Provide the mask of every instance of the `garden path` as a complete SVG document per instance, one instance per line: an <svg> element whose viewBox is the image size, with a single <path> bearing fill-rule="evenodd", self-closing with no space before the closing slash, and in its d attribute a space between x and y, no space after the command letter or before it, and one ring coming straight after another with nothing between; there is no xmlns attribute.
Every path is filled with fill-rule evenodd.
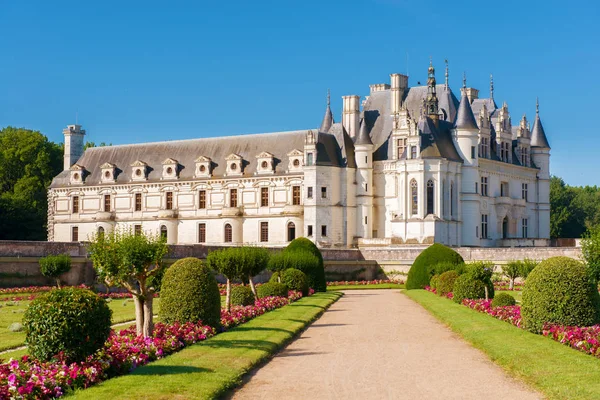
<svg viewBox="0 0 600 400"><path fill-rule="evenodd" d="M339 300L297 339L249 377L243 386L231 396L234 400L255 399L451 399L541 399L542 397L508 376L482 353L460 339L421 307L396 290L352 290Z"/></svg>

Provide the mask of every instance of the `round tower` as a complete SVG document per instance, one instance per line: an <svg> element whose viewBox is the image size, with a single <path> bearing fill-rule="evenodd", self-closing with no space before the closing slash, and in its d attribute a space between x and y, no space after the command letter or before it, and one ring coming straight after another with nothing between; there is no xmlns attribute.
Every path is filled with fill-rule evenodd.
<svg viewBox="0 0 600 400"><path fill-rule="evenodd" d="M357 209L356 236L364 238L371 238L373 229L373 144L369 135L366 120L363 118L358 135L355 142L355 156L357 169L356 172L356 203Z"/></svg>

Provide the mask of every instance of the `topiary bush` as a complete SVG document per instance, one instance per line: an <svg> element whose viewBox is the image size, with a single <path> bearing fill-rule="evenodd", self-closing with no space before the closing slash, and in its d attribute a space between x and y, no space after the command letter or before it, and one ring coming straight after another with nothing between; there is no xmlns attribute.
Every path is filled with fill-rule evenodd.
<svg viewBox="0 0 600 400"><path fill-rule="evenodd" d="M469 274L462 274L455 280L452 292L453 292L453 300L457 303L461 304L464 299L480 299L485 297L485 285L482 281L475 278Z"/></svg>
<svg viewBox="0 0 600 400"><path fill-rule="evenodd" d="M275 282L270 282L261 285L257 287L257 294L259 298L267 297L271 296L282 297L288 297L288 289L286 285L281 283Z"/></svg>
<svg viewBox="0 0 600 400"><path fill-rule="evenodd" d="M495 296L491 304L492 308L493 307L514 306L516 303L516 301L514 297L507 293L499 293L499 294Z"/></svg>
<svg viewBox="0 0 600 400"><path fill-rule="evenodd" d="M430 285L429 285L431 289L437 290L437 286L439 281L439 275L435 274L435 275L431 277L430 281Z"/></svg>
<svg viewBox="0 0 600 400"><path fill-rule="evenodd" d="M465 264L463 263L456 264L452 262L442 262L432 266L429 271L431 276L436 275L440 275L448 271L456 271L460 275L465 272L466 268Z"/></svg>
<svg viewBox="0 0 600 400"><path fill-rule="evenodd" d="M231 291L231 304L235 306L249 306L254 304L255 300L254 294L249 286L234 286Z"/></svg>
<svg viewBox="0 0 600 400"><path fill-rule="evenodd" d="M422 289L430 284L430 279L433 274L432 267L440 263L447 262L456 265L463 264L464 262L463 258L457 252L450 248L441 244L435 243L421 252L412 265L409 271L406 283L406 290L417 289Z"/></svg>
<svg viewBox="0 0 600 400"><path fill-rule="evenodd" d="M221 299L217 282L211 270L198 259L190 257L178 260L167 269L162 280L161 289L159 318L166 323L172 323L176 321L181 323L201 321L205 324L217 328L220 324Z"/></svg>
<svg viewBox="0 0 600 400"><path fill-rule="evenodd" d="M325 292L327 284L325 275L323 258L321 253L317 246L310 240L304 237L300 237L295 239L288 245L284 251L284 253L308 253L317 258L316 265L313 260L307 259L302 263L294 267L305 273L309 282L309 286L318 292Z"/></svg>
<svg viewBox="0 0 600 400"><path fill-rule="evenodd" d="M282 283L286 285L289 290L301 291L303 296L306 296L308 293L308 289L309 289L306 276L303 272L297 269L291 268L285 270L281 273L281 277Z"/></svg>
<svg viewBox="0 0 600 400"><path fill-rule="evenodd" d="M445 272L439 276L436 289L438 295L443 296L453 291L454 284L456 280L459 276L458 272L453 270Z"/></svg>
<svg viewBox="0 0 600 400"><path fill-rule="evenodd" d="M319 281L319 261L317 257L310 253L305 251L300 251L288 252L284 251L273 255L269 262L269 269L276 273L292 268L300 270L306 274L309 287L313 288L322 284Z"/></svg>
<svg viewBox="0 0 600 400"><path fill-rule="evenodd" d="M280 282L280 272L273 272L269 280L269 282L281 283Z"/></svg>
<svg viewBox="0 0 600 400"><path fill-rule="evenodd" d="M60 280L59 276L64 273L68 272L71 268L71 259L70 255L66 254L62 254L60 255L51 255L41 258L39 262L40 271L43 276L55 279L59 288L60 286Z"/></svg>
<svg viewBox="0 0 600 400"><path fill-rule="evenodd" d="M586 266L579 261L566 257L552 257L540 263L528 276L523 291L521 312L524 327L533 332L541 332L545 323L573 326L589 326L600 322L600 297L594 283L595 279L590 275Z"/></svg>
<svg viewBox="0 0 600 400"><path fill-rule="evenodd" d="M483 282L488 291L488 298L490 299L494 298L494 286L492 280L494 266L491 262L477 261L466 265L464 273L468 274L477 280Z"/></svg>
<svg viewBox="0 0 600 400"><path fill-rule="evenodd" d="M34 299L24 314L23 323L26 334L26 342L29 354L38 359L48 361L60 352L64 354L65 359L71 362L81 361L102 347L108 338L111 328L111 319L112 313L105 300L89 290L77 288L65 288L50 291Z"/></svg>

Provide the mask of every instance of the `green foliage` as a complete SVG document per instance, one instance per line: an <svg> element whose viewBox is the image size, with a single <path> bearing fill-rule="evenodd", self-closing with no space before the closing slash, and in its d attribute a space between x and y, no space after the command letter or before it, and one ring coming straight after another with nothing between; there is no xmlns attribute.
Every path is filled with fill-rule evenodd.
<svg viewBox="0 0 600 400"><path fill-rule="evenodd" d="M70 255L66 254L59 255L51 255L44 257L39 260L40 271L43 276L48 277L55 278L59 287L60 285L60 281L59 276L64 273L68 272L71 268L71 259Z"/></svg>
<svg viewBox="0 0 600 400"><path fill-rule="evenodd" d="M297 250L295 251L284 251L279 253L275 253L271 258L269 265L269 269L273 271L283 271L292 268L297 269L305 273L307 277L309 287L314 288L317 286L322 286L324 282L326 289L324 270L320 267L318 258L309 252Z"/></svg>
<svg viewBox="0 0 600 400"><path fill-rule="evenodd" d="M550 204L551 208L550 219L551 237L556 238L580 238L587 230L600 225L600 188L596 186L575 187L567 185L563 180L553 175L550 182Z"/></svg>
<svg viewBox="0 0 600 400"><path fill-rule="evenodd" d="M454 284L459 275L457 271L451 270L445 272L440 275L436 286L437 294L441 296L444 296L449 293L453 291Z"/></svg>
<svg viewBox="0 0 600 400"><path fill-rule="evenodd" d="M272 282L279 283L280 276L280 272L273 272L269 280L269 282Z"/></svg>
<svg viewBox="0 0 600 400"><path fill-rule="evenodd" d="M236 265L236 269L239 279L253 277L259 274L267 268L269 262L270 254L267 249L260 247L255 247L244 246L240 247L232 247L224 249L234 261Z"/></svg>
<svg viewBox="0 0 600 400"><path fill-rule="evenodd" d="M268 282L257 287L257 294L259 298L268 297L268 296L285 297L287 298L288 294L288 289L286 285L281 283L275 282Z"/></svg>
<svg viewBox="0 0 600 400"><path fill-rule="evenodd" d="M494 267L493 263L489 262L481 261L466 264L464 273L469 275L473 277L473 278L482 282L488 290L488 298L494 298L494 286L492 280L492 278Z"/></svg>
<svg viewBox="0 0 600 400"><path fill-rule="evenodd" d="M434 275L435 274L440 275L448 271L456 271L460 276L465 270L465 264L463 263L455 264L457 263L445 261L436 264L431 267L429 271L430 275Z"/></svg>
<svg viewBox="0 0 600 400"><path fill-rule="evenodd" d="M220 323L221 300L217 282L211 270L203 264L201 260L191 257L178 260L166 270L162 285L159 317L164 323L182 322L196 322L201 321L207 325L218 327Z"/></svg>
<svg viewBox="0 0 600 400"><path fill-rule="evenodd" d="M540 332L546 323L573 326L589 326L600 322L600 298L594 281L589 275L587 268L579 261L566 257L553 257L541 262L530 274L525 284L523 292L521 313L524 327L532 332Z"/></svg>
<svg viewBox="0 0 600 400"><path fill-rule="evenodd" d="M515 279L521 277L523 269L523 262L519 260L512 260L506 264L501 266L502 274L513 283Z"/></svg>
<svg viewBox="0 0 600 400"><path fill-rule="evenodd" d="M249 286L234 286L231 291L231 304L235 306L246 306L253 305L255 301L255 298Z"/></svg>
<svg viewBox="0 0 600 400"><path fill-rule="evenodd" d="M220 273L230 280L240 279L242 278L242 274L231 249L229 248L222 249L211 251L207 256L206 262L208 267Z"/></svg>
<svg viewBox="0 0 600 400"><path fill-rule="evenodd" d="M301 271L294 268L290 268L285 270L281 273L281 277L282 283L286 285L290 290L301 291L304 297L308 294L308 283L306 275Z"/></svg>
<svg viewBox="0 0 600 400"><path fill-rule="evenodd" d="M495 296L491 303L492 307L513 306L517 303L514 297L507 293L499 293L499 294Z"/></svg>
<svg viewBox="0 0 600 400"><path fill-rule="evenodd" d="M466 273L459 276L455 281L453 289L453 301L460 304L465 299L478 299L485 298L485 284L481 280L477 279L471 274Z"/></svg>
<svg viewBox="0 0 600 400"><path fill-rule="evenodd" d="M520 276L525 279L526 279L531 272L539 263L538 261L527 258L525 258L522 262Z"/></svg>
<svg viewBox="0 0 600 400"><path fill-rule="evenodd" d="M430 284L429 286L433 289L437 290L437 286L439 281L439 276L440 275L436 274L432 276L430 280Z"/></svg>
<svg viewBox="0 0 600 400"><path fill-rule="evenodd" d="M417 289L422 289L430 284L430 278L433 274L432 267L443 262L448 262L456 265L464 263L463 259L457 252L450 248L441 244L436 243L430 246L419 254L419 255L415 260L409 271L406 284L406 290Z"/></svg>
<svg viewBox="0 0 600 400"><path fill-rule="evenodd" d="M309 253L318 259L316 264L311 258L307 257L304 262L294 267L304 272L307 276L309 282L309 286L318 292L326 292L326 280L324 268L324 263L322 255L319 249L313 242L303 236L295 239L285 248L284 253Z"/></svg>
<svg viewBox="0 0 600 400"><path fill-rule="evenodd" d="M34 299L24 314L23 323L25 327L26 338L29 354L41 360L48 360L62 351L68 361L81 361L103 346L109 335L111 327L111 311L105 301L97 295L88 290L76 288L65 288L50 291Z"/></svg>
<svg viewBox="0 0 600 400"><path fill-rule="evenodd" d="M582 241L582 252L583 258L589 269L591 275L596 282L600 281L600 224L590 230L584 237Z"/></svg>
<svg viewBox="0 0 600 400"><path fill-rule="evenodd" d="M47 240L47 188L53 179L63 168L63 156L61 146L52 143L40 132L21 128L7 127L0 130L0 240Z"/></svg>

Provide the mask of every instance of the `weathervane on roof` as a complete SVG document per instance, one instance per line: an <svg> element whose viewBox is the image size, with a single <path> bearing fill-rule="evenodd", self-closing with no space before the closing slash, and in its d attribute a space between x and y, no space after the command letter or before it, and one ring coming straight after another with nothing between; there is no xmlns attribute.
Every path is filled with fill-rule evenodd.
<svg viewBox="0 0 600 400"><path fill-rule="evenodd" d="M449 73L448 60L446 59L444 60L445 64L445 89L448 90L449 80Z"/></svg>
<svg viewBox="0 0 600 400"><path fill-rule="evenodd" d="M327 106L330 106L330 90L328 87L327 92Z"/></svg>
<svg viewBox="0 0 600 400"><path fill-rule="evenodd" d="M493 99L494 87L493 76L494 75L490 74L490 98Z"/></svg>
<svg viewBox="0 0 600 400"><path fill-rule="evenodd" d="M539 99L536 95L536 115L539 116Z"/></svg>
<svg viewBox="0 0 600 400"><path fill-rule="evenodd" d="M466 72L463 72L463 88L464 88L468 87L466 85L467 80L466 77Z"/></svg>

